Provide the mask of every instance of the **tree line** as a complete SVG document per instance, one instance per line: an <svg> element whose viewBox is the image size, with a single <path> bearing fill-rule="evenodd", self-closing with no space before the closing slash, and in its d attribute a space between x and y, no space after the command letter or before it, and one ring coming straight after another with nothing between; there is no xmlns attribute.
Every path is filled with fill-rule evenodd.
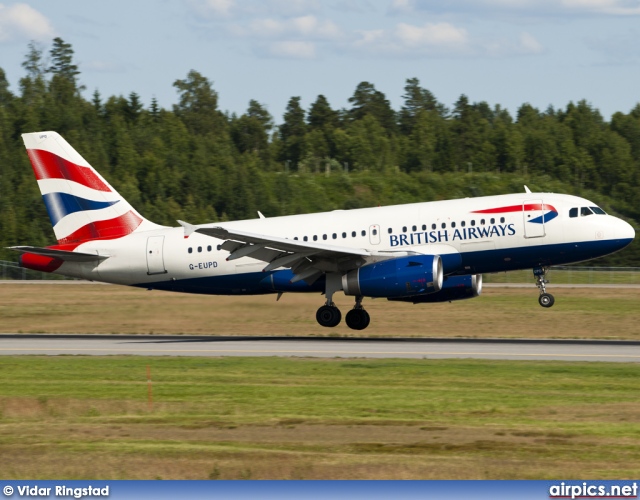
<svg viewBox="0 0 640 500"><path fill-rule="evenodd" d="M261 103L250 99L246 112L240 115L219 110L217 93L209 79L194 69L173 83L178 101L170 110L160 107L154 98L146 108L137 92L104 98L97 89L87 100L71 45L55 37L46 57L43 47L30 42L23 64L24 74L16 91L11 90L3 68L0 72L0 259L15 260L16 256L3 247L18 244L49 245L55 240L20 137L20 133L52 129L63 135L142 215L160 224L175 225L176 218L198 223L256 217L257 209L270 216L523 191L524 183L533 190L563 192L584 196L629 219L640 220L640 102L628 113L616 112L608 122L586 101L571 102L563 109L538 110L525 102L513 116L499 105L491 106L486 102L472 102L463 94L449 109L415 78L406 79L402 108L394 110L386 96L367 81L357 85L346 109L334 109L322 94L305 110L299 97L291 97L279 125ZM640 244L602 262L623 265L640 265Z"/></svg>

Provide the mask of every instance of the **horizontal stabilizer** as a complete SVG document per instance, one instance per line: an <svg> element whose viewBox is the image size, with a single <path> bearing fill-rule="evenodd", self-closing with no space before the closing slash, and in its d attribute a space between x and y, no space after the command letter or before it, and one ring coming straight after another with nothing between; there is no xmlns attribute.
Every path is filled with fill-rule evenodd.
<svg viewBox="0 0 640 500"><path fill-rule="evenodd" d="M6 248L22 253L26 253L45 256L71 262L82 262L101 261L107 259L109 256L62 250L57 249L26 246L15 246Z"/></svg>

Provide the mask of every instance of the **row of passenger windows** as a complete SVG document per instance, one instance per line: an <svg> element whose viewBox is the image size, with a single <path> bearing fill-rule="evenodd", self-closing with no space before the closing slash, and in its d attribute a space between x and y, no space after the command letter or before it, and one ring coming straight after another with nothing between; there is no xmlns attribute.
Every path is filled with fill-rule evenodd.
<svg viewBox="0 0 640 500"><path fill-rule="evenodd" d="M316 235L310 236L303 236L301 241L318 241L321 237L322 241L330 239L328 234L324 234L320 236ZM440 227L445 230L447 227L456 228L458 223L451 221L449 227L446 222L441 222ZM344 239L346 239L350 236L348 232L343 232L339 235ZM422 224L419 228L423 231L427 231L429 226L426 224ZM357 231L351 231L350 235L353 239L359 235ZM417 225L410 226L411 232L415 232L419 230ZM371 232L373 236L378 236L378 229L374 227ZM438 229L437 223L432 223L430 227L432 231ZM367 237L367 231L362 229L359 233L362 237ZM477 222L481 225L486 225L487 221L486 219L481 219ZM338 233L332 233L330 236L334 240L339 238ZM496 219L491 217L489 220L489 224L496 224ZM409 230L408 226L402 226L402 232L405 233ZM474 219L470 221L470 226L476 226L476 220ZM206 252L212 252L212 246L210 245L206 247ZM466 227L466 221L460 221L460 227ZM189 254L193 253L194 248L189 246L188 251ZM197 252L199 253L203 252L203 247L197 247ZM388 228L388 233L393 234L393 228ZM504 223L506 218L502 217L500 219L500 223ZM295 236L293 240L299 240L299 237Z"/></svg>
<svg viewBox="0 0 640 500"><path fill-rule="evenodd" d="M203 251L203 247L199 246L197 248L197 252L200 253L204 252ZM212 251L212 247L213 246L209 245L206 248L207 253ZM193 247L189 247L188 249L188 253L190 254L193 253ZM220 249L218 246L218 250Z"/></svg>
<svg viewBox="0 0 640 500"><path fill-rule="evenodd" d="M318 241L319 237L318 235L313 235L311 238L312 241ZM364 238L367 234L366 230L361 230L360 235ZM358 234L356 230L351 232L351 237L355 238ZM348 236L348 232L342 232L341 235L345 240ZM338 233L334 233L331 235L332 239L338 239ZM328 239L328 234L323 234L321 237L323 241ZM311 237L305 236L301 239L306 242L310 240ZM372 235L377 235L378 231L375 227L372 231ZM293 240L300 240L297 236Z"/></svg>
<svg viewBox="0 0 640 500"><path fill-rule="evenodd" d="M602 215L606 215L606 212L602 209L596 206L591 207L571 208L569 212L570 218L574 218L579 216L587 216L595 214Z"/></svg>
<svg viewBox="0 0 640 500"><path fill-rule="evenodd" d="M301 241L318 241L320 237L323 240L330 239L328 234L324 234L320 236L316 235L310 236L303 236ZM441 222L440 227L445 230L447 227L456 228L457 226L457 222L451 222L449 226L446 222ZM422 224L419 229L426 232L429 226L426 224ZM412 232L417 232L420 226L414 225L410 227ZM432 231L438 229L438 225L436 223L432 223L430 227ZM485 219L479 219L479 225L487 225L487 220ZM348 232L342 232L340 236L344 239L348 238L349 234ZM330 236L334 240L339 238L339 233L332 233ZM375 228L372 228L372 236L377 236L379 231ZM350 233L352 238L358 237L358 231L353 231ZM409 230L408 226L402 226L402 232L405 233ZM361 230L360 235L364 238L367 234L366 230ZM494 218L489 219L489 224L496 224L496 219ZM470 226L476 226L476 219L470 221ZM466 227L466 221L460 221L460 227ZM393 235L393 228L388 228L388 233ZM502 217L500 219L500 223L504 223L506 218ZM299 237L295 236L293 240L299 240Z"/></svg>
<svg viewBox="0 0 640 500"><path fill-rule="evenodd" d="M454 221L450 223L450 228L456 228L458 224ZM479 219L479 225L484 225L487 223L485 219ZM444 222L440 224L442 229L446 229L448 223ZM496 224L496 219L494 218L489 219L489 224ZM414 225L411 228L412 232L416 232L418 230L418 226ZM431 225L431 230L437 230L437 224L433 223ZM422 231L426 231L428 226L424 223L421 227ZM466 227L466 221L460 221L460 227ZM402 227L402 232L406 233L408 229L407 225ZM476 221L471 219L470 226L476 226ZM391 234L393 233L393 229L388 227L388 233ZM500 223L504 223L506 218L502 217L500 219Z"/></svg>

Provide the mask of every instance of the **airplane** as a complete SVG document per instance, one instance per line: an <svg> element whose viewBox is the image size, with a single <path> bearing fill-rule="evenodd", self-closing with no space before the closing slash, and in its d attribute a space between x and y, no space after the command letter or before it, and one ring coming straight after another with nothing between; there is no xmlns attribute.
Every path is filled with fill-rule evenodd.
<svg viewBox="0 0 640 500"><path fill-rule="evenodd" d="M22 135L58 244L46 247L20 246L8 247L20 253L21 267L89 280L167 291L221 295L277 294L278 299L286 292L321 292L326 298L315 316L322 327L336 327L343 316L332 300L337 291L354 297L354 306L344 317L349 328L362 331L370 324L370 317L362 304L364 296L418 304L461 300L479 296L482 289L482 274L532 268L539 294L539 305L550 308L556 300L546 289L548 267L592 259L624 249L635 238L635 230L628 223L607 213L591 201L571 195L532 192L526 187L523 193L265 218L259 211L256 219L194 225L179 220L179 227L160 226L142 217L59 133L48 131Z"/></svg>

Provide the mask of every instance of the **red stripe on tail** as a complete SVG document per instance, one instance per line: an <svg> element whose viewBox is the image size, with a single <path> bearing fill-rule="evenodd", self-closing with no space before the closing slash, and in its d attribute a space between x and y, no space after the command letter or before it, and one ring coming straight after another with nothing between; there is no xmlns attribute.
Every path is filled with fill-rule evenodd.
<svg viewBox="0 0 640 500"><path fill-rule="evenodd" d="M29 149L27 152L31 161L35 175L37 180L48 179L65 179L73 181L89 188L101 191L111 192L111 190L95 173L91 168L81 166L73 163L45 150Z"/></svg>
<svg viewBox="0 0 640 500"><path fill-rule="evenodd" d="M93 240L114 239L129 235L141 224L143 219L131 211L125 214L116 218L102 221L93 222L82 227L58 242L61 245L79 244L86 241Z"/></svg>

